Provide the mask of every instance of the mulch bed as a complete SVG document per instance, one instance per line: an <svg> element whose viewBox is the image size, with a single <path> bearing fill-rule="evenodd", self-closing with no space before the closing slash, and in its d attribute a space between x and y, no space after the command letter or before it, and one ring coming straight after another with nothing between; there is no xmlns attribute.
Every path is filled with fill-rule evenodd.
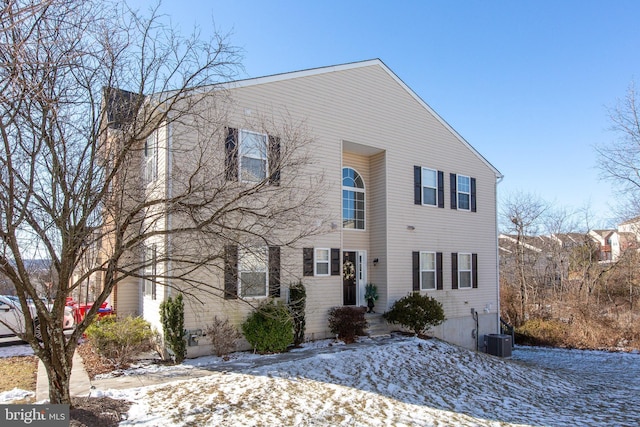
<svg viewBox="0 0 640 427"><path fill-rule="evenodd" d="M78 398L73 400L73 408L70 409L70 426L77 427L95 427L99 426L108 427L114 427L118 426L120 422L126 419L127 413L132 403L128 401L108 398L109 397L89 397L87 398Z"/></svg>
<svg viewBox="0 0 640 427"><path fill-rule="evenodd" d="M98 354L92 345L90 341L85 341L77 347L77 353L81 356L85 368L88 374L90 379L94 379L96 375L112 372L115 368L111 362Z"/></svg>
<svg viewBox="0 0 640 427"><path fill-rule="evenodd" d="M70 426L77 427L92 427L96 426L113 427L118 426L120 422L125 419L132 402L104 397L83 397L73 399L73 408L70 409ZM85 341L77 347L77 351L81 357L85 368L90 378L93 379L97 375L112 372L114 368L113 364L98 354L89 341Z"/></svg>

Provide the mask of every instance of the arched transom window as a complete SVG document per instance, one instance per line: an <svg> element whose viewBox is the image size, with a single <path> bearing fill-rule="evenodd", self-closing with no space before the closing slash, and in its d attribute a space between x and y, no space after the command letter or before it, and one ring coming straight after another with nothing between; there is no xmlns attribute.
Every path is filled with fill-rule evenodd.
<svg viewBox="0 0 640 427"><path fill-rule="evenodd" d="M348 229L352 229L365 230L365 188L363 179L358 172L351 168L345 167L342 171L343 216L343 228Z"/></svg>

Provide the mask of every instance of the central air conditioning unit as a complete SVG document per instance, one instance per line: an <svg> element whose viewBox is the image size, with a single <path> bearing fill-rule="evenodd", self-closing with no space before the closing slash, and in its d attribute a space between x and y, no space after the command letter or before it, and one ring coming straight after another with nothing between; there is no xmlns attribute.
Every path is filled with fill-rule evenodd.
<svg viewBox="0 0 640 427"><path fill-rule="evenodd" d="M513 344L511 335L501 334L490 334L485 336L485 347L488 354L500 357L512 357L512 348Z"/></svg>

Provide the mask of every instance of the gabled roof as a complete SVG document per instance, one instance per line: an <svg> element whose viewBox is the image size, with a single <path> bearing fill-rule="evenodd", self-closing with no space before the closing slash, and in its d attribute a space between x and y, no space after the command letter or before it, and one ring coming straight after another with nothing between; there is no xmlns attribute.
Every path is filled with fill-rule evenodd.
<svg viewBox="0 0 640 427"><path fill-rule="evenodd" d="M277 74L261 77L239 80L220 85L229 89L246 87L268 83L284 81L298 78L330 73L364 67L377 66L382 69L403 89L411 96L463 144L494 172L498 180L504 176L485 158L470 144L460 135L419 96L412 90L388 67L379 59L372 59L364 61L343 64L291 72Z"/></svg>

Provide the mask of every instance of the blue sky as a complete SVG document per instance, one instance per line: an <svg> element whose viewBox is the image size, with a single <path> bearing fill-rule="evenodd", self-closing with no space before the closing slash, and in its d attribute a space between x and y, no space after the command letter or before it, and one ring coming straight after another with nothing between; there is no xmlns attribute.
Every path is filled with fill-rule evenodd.
<svg viewBox="0 0 640 427"><path fill-rule="evenodd" d="M213 30L213 21L220 32L232 32L231 43L242 48L244 71L240 77L253 77L376 58L380 58L411 88L499 170L506 176L499 186L499 198L517 192L531 193L560 207L577 210L589 205L598 220L592 227L607 226L616 202L611 183L600 180L593 146L614 140L606 110L623 97L631 81L640 75L640 24L640 1L417 1L333 1L265 1L231 0L185 1L165 0L160 9L187 33L196 23L205 34Z"/></svg>

